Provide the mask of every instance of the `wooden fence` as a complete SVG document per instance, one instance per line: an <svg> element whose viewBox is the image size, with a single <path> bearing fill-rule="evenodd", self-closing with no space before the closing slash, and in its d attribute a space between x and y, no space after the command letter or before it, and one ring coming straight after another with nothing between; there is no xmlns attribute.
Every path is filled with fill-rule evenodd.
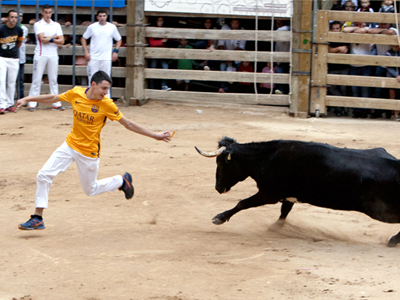
<svg viewBox="0 0 400 300"><path fill-rule="evenodd" d="M328 53L328 42L358 43L365 44L399 45L398 36L394 36L375 34L339 33L329 32L329 21L343 21L385 23L396 23L396 18L394 13L363 13L339 11L318 11L317 30L317 40L313 47L313 57L311 81L310 114L326 114L328 106L337 107L366 108L377 109L400 110L400 101L396 100L376 98L352 97L340 97L327 95L327 86L334 85L371 87L392 88L396 89L400 88L400 83L394 78L368 76L334 75L328 74L327 64L330 63L352 65L360 65L400 67L400 58L375 55L361 55Z"/></svg>

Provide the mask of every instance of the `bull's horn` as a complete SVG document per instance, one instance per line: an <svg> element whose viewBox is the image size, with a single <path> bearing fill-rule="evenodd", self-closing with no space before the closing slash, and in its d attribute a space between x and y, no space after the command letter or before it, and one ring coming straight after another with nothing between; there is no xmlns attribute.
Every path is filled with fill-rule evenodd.
<svg viewBox="0 0 400 300"><path fill-rule="evenodd" d="M201 156L210 157L215 157L219 155L225 150L226 150L226 147L224 146L220 147L219 149L214 152L210 153L206 153L202 151L195 146L195 148L199 154L203 155Z"/></svg>

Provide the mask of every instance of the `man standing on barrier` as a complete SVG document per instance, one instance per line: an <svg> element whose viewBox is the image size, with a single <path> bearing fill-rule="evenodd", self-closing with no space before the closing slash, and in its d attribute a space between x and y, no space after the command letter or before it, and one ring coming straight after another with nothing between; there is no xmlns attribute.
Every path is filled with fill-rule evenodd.
<svg viewBox="0 0 400 300"><path fill-rule="evenodd" d="M111 71L112 63L118 59L118 55L119 49L122 43L122 38L117 28L114 24L107 22L107 11L101 8L97 13L97 20L99 21L94 23L87 28L81 39L81 43L85 53L85 58L89 61L87 66L88 80L89 84L91 82L91 78L93 74L100 70L106 72L111 78ZM90 38L90 54L87 46L87 42ZM113 51L113 40L117 41ZM110 97L109 92L106 97Z"/></svg>
<svg viewBox="0 0 400 300"><path fill-rule="evenodd" d="M34 54L33 65L32 84L29 92L29 96L36 96L40 95L42 79L45 67L47 66L47 73L49 81L50 93L57 95L58 93L58 81L57 83L59 58L58 53L58 46L64 45L64 36L60 24L52 20L52 8L46 4L42 8L42 19L34 24L35 37L37 42ZM29 106L28 110L32 112L36 110L37 102L29 102ZM64 110L60 102L53 103L53 110Z"/></svg>

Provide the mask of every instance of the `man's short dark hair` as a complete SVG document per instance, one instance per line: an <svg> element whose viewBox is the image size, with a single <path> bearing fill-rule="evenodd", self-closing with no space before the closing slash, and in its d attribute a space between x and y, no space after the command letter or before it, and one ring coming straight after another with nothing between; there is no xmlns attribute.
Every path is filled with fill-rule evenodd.
<svg viewBox="0 0 400 300"><path fill-rule="evenodd" d="M46 9L52 9L52 7L48 4L44 4L42 8L42 12L43 11Z"/></svg>
<svg viewBox="0 0 400 300"><path fill-rule="evenodd" d="M105 72L100 70L101 71L98 71L93 75L91 79L91 83L94 82L97 84L100 84L103 80L107 81L111 84L112 84L112 80L109 75Z"/></svg>
<svg viewBox="0 0 400 300"><path fill-rule="evenodd" d="M330 29L332 29L333 25L339 24L341 27L341 23L339 21L335 21L330 24Z"/></svg>
<svg viewBox="0 0 400 300"><path fill-rule="evenodd" d="M18 14L18 12L16 10L12 9L10 10L9 10L7 15L9 18L10 14L10 13L14 12Z"/></svg>
<svg viewBox="0 0 400 300"><path fill-rule="evenodd" d="M96 16L97 16L101 13L106 13L104 14L108 15L107 11L104 9L99 9L97 12Z"/></svg>

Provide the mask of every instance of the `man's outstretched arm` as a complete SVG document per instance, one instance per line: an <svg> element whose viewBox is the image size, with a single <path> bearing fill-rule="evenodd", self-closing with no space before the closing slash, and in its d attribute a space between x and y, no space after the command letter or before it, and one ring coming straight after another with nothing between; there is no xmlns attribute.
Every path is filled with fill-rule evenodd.
<svg viewBox="0 0 400 300"><path fill-rule="evenodd" d="M34 101L32 102L47 103L55 103L59 101L60 101L58 95L49 94L45 94L47 95L29 96L25 97L18 100L15 105L15 108L20 108L28 102Z"/></svg>
<svg viewBox="0 0 400 300"><path fill-rule="evenodd" d="M147 129L140 125L130 120L124 116L119 120L119 123L129 130L142 135L153 138L157 140L162 140L166 142L170 142L171 133L167 131L158 133L156 133L148 129Z"/></svg>

